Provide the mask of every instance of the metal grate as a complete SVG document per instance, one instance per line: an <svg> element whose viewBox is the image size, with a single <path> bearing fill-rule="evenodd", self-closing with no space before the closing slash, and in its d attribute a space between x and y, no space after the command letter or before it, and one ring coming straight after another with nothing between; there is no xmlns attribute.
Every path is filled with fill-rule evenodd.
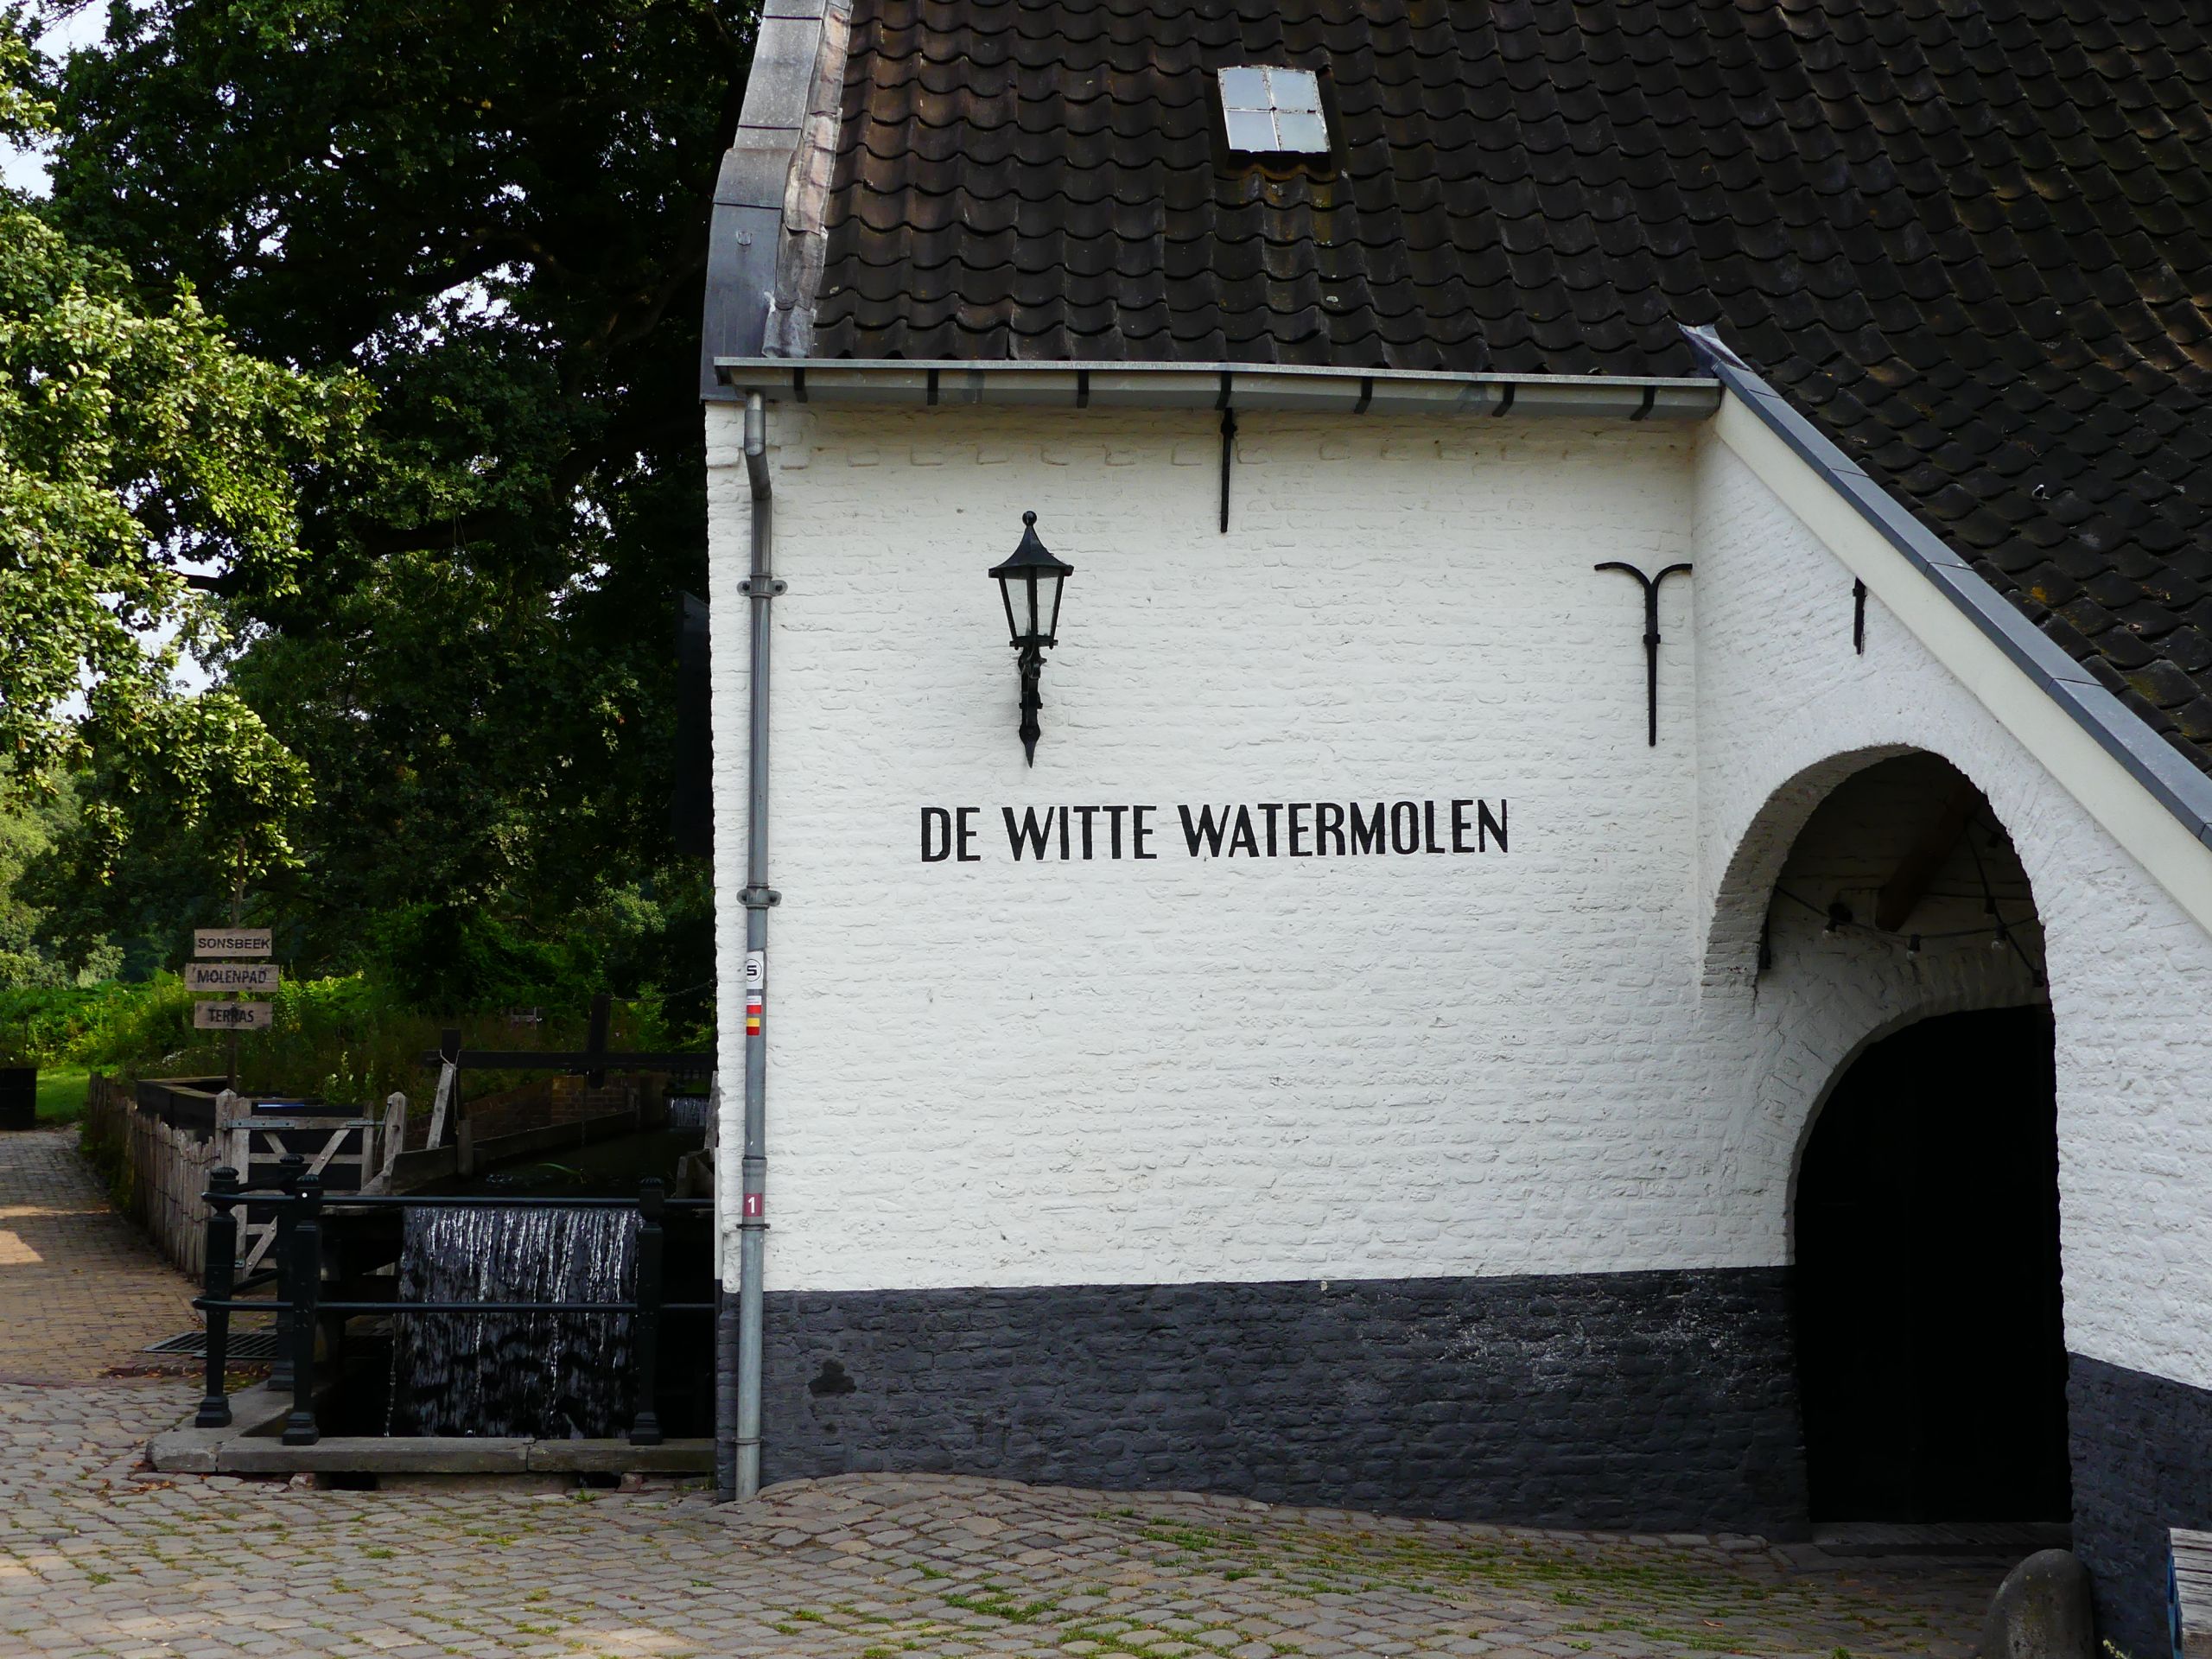
<svg viewBox="0 0 2212 1659"><path fill-rule="evenodd" d="M273 1361L277 1358L278 1332L273 1327L257 1331L232 1331L227 1340L227 1358L232 1362ZM207 1348L205 1331L193 1331L163 1339L142 1351L149 1353L204 1357Z"/></svg>

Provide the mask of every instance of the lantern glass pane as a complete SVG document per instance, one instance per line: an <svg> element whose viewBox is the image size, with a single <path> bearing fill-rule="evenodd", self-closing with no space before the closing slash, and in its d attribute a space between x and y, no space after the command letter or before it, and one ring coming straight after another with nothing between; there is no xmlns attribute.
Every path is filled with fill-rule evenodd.
<svg viewBox="0 0 2212 1659"><path fill-rule="evenodd" d="M1007 624L1010 639L1018 639L1020 631L1015 613L1015 581L1012 578L1001 576L997 579Z"/></svg>
<svg viewBox="0 0 2212 1659"><path fill-rule="evenodd" d="M1049 637L1056 636L1058 618L1065 577L1057 572L1046 577L1040 586L1040 631Z"/></svg>

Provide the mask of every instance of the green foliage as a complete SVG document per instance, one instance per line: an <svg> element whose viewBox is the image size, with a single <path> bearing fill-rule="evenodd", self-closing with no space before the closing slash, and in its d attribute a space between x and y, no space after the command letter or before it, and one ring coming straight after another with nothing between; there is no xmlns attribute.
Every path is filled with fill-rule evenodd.
<svg viewBox="0 0 2212 1659"><path fill-rule="evenodd" d="M121 964L122 951L103 938L88 941L85 949L66 956L52 948L47 909L36 902L24 877L27 868L50 851L57 837L67 833L77 818L74 791L65 785L43 801L0 796L0 989L75 985L109 977Z"/></svg>
<svg viewBox="0 0 2212 1659"><path fill-rule="evenodd" d="M707 978L704 887L682 870L671 843L674 595L704 588L704 502L696 383L707 227L717 164L734 128L752 41L753 0L159 0L111 8L108 41L73 55L49 83L61 134L54 175L54 222L127 258L152 292L189 283L252 349L315 375L358 372L378 394L358 456L301 477L297 504L313 562L269 560L223 583L208 626L228 629L226 695L313 778L313 798L272 786L241 810L277 823L298 863L262 883L257 917L294 928L302 963L351 967L392 929L476 906L502 918L502 943L472 935L466 963L412 969L409 994L468 998L521 972L512 947L578 931L629 893L662 908L662 938L692 955L658 982ZM186 830L122 864L99 818L56 851L50 893L74 943L202 921L222 846Z"/></svg>
<svg viewBox="0 0 2212 1659"><path fill-rule="evenodd" d="M51 102L39 96L32 86L35 60L23 18L16 9L0 10L0 142L20 144L47 136L52 131L54 110Z"/></svg>
<svg viewBox="0 0 2212 1659"><path fill-rule="evenodd" d="M49 786L58 772L93 760L80 842L86 874L107 880L137 836L221 823L257 869L290 862L284 819L311 799L306 772L238 694L219 687L186 696L174 683L184 657L219 654L228 639L226 620L194 589L187 572L211 566L238 590L276 598L295 593L305 562L297 503L304 478L348 453L371 400L367 382L346 372L307 373L238 351L188 283L157 299L141 293L121 263L67 238L20 199L0 191L0 749L16 785ZM17 19L0 16L1 124L25 125L39 111L21 85L26 60Z"/></svg>
<svg viewBox="0 0 2212 1659"><path fill-rule="evenodd" d="M496 918L474 907L427 904L407 907L383 918L375 937L371 973L405 1005L429 1008L547 1006L569 1014L588 1005L598 984L588 961L579 961L575 951L524 938Z"/></svg>
<svg viewBox="0 0 2212 1659"><path fill-rule="evenodd" d="M240 1084L251 1093L319 1096L337 1102L367 1105L397 1090L423 1099L432 1077L421 1064L448 1023L459 1023L468 1045L515 1050L580 1048L587 1034L585 1012L548 1009L545 1025L514 1027L500 1010L454 1020L424 1012L365 974L287 982L273 995L275 1029L239 1037ZM222 1076L228 1059L226 1035L192 1029L193 995L175 976L162 975L143 983L0 992L0 1062L90 1069L130 1077ZM614 1006L609 1039L615 1047L691 1046L703 1039L697 1031L671 1032L662 1019L658 996L649 995ZM471 1078L472 1092L504 1086L522 1077L487 1072Z"/></svg>

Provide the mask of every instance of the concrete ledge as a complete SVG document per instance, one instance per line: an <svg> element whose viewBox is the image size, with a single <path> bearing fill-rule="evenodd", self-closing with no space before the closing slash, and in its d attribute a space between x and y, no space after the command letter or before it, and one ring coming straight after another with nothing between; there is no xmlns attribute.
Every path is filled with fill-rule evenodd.
<svg viewBox="0 0 2212 1659"><path fill-rule="evenodd" d="M148 1446L149 1459L154 1468L162 1471L212 1473L221 1471L220 1450L241 1436L272 1436L280 1432L282 1421L290 1408L291 1394L271 1389L264 1383L229 1395L233 1421L226 1427L202 1428L193 1426L189 1419L180 1427L153 1436Z"/></svg>
<svg viewBox="0 0 2212 1659"><path fill-rule="evenodd" d="M536 1440L518 1437L327 1436L311 1446L286 1446L277 1437L290 1397L257 1388L232 1397L233 1425L212 1430L184 1426L152 1437L148 1450L153 1468L165 1472L257 1474L332 1473L390 1475L709 1474L714 1468L714 1442L707 1439L671 1440L658 1446L637 1446L622 1439Z"/></svg>
<svg viewBox="0 0 2212 1659"><path fill-rule="evenodd" d="M331 1436L307 1446L289 1446L265 1439L238 1439L220 1448L216 1457L219 1471L230 1473L347 1472L352 1473L528 1473L530 1440L518 1438L432 1438Z"/></svg>
<svg viewBox="0 0 2212 1659"><path fill-rule="evenodd" d="M657 1446L638 1446L620 1440L582 1440L530 1442L528 1466L531 1471L587 1473L711 1474L714 1465L714 1442L709 1439L670 1440Z"/></svg>

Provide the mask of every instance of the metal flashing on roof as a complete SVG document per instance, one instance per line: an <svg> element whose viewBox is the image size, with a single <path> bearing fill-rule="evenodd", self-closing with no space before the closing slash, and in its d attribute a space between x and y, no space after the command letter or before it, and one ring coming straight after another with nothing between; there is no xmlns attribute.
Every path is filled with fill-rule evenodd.
<svg viewBox="0 0 2212 1659"><path fill-rule="evenodd" d="M2200 842L2212 846L2212 779L2094 677L2090 671L2049 638L1955 550L1934 534L1786 400L1711 328L1685 327L1682 332L1693 349L1725 386L1861 518L1924 576Z"/></svg>
<svg viewBox="0 0 2212 1659"><path fill-rule="evenodd" d="M737 130L720 168L709 227L701 378L702 397L713 401L734 396L715 373L715 353L732 349L804 353L810 346L826 240L825 217L836 149L842 83L849 32L850 0L765 0Z"/></svg>
<svg viewBox="0 0 2212 1659"><path fill-rule="evenodd" d="M716 358L713 368L719 385L731 393L759 392L772 401L931 406L939 404L1262 410L1397 416L1551 416L1599 421L1697 420L1711 416L1720 402L1719 383L1706 378L1510 375L1227 364L1096 362L1052 363Z"/></svg>

